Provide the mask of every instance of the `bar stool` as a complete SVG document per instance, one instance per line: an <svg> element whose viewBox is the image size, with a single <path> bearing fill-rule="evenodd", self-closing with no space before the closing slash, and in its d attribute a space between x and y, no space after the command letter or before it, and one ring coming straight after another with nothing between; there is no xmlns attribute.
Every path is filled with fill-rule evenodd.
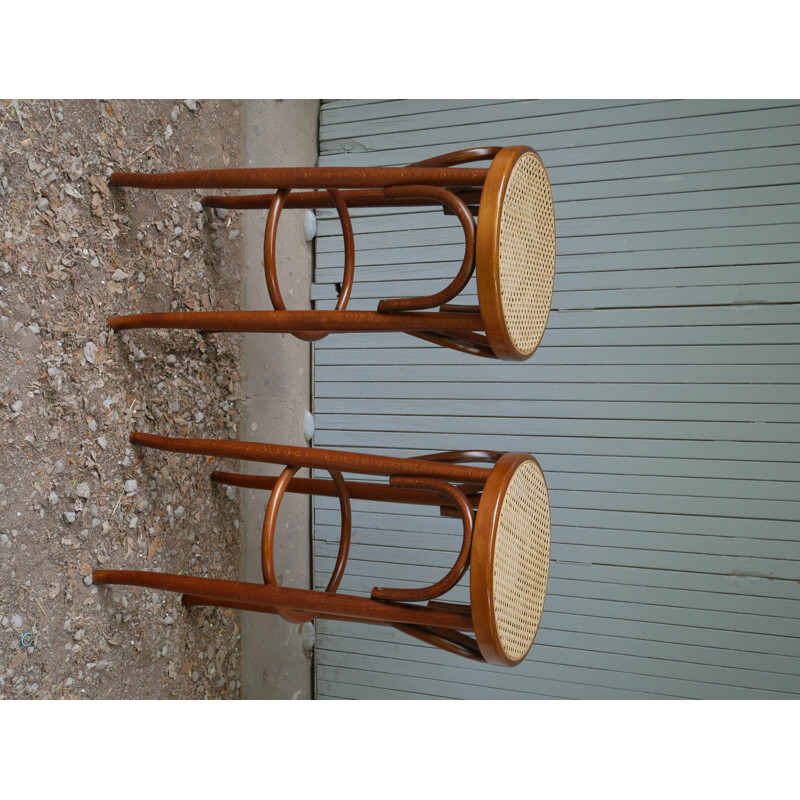
<svg viewBox="0 0 800 800"><path fill-rule="evenodd" d="M550 509L545 479L537 461L529 454L482 451L458 451L437 453L409 459L312 448L253 443L165 437L133 432L131 443L162 450L286 465L278 478L214 472L211 477L216 482L271 491L263 522L261 556L264 585L145 571L101 570L93 574L94 583L132 585L183 593L183 604L219 606L277 614L294 623L318 618L390 625L418 639L464 657L503 666L515 666L526 656L534 640L544 604L549 567L550 541ZM370 597L336 594L346 566L350 543L351 499L438 506L442 515L461 519L463 527L462 547L451 569L433 585L420 588L375 587ZM273 546L278 509L285 492L339 497L342 521L340 544L333 574L324 592L278 586L273 561ZM469 568L469 605L436 600L459 582ZM296 478L295 473L302 467L326 470L333 480ZM391 477L388 483L344 480L341 472ZM466 466L476 462L489 462L491 467Z"/></svg>
<svg viewBox="0 0 800 800"><path fill-rule="evenodd" d="M547 172L539 156L528 146L470 148L398 168L245 168L154 174L115 172L109 177L112 185L154 189L275 189L275 193L238 196L205 196L207 207L235 209L269 208L264 241L265 278L274 311L165 312L112 317L108 324L115 330L138 328L186 328L207 331L285 331L305 340L316 340L331 332L400 331L465 353L514 361L528 359L539 345L547 322L552 297L555 262L555 228L552 192ZM355 241L348 208L439 205L459 219L465 236L465 254L456 276L445 289L424 297L383 299L374 311L346 311L355 275ZM287 311L279 287L275 255L277 225L283 208L307 209L336 207L342 228L345 251L344 275L335 311ZM451 303L467 285L475 271L479 305L459 305ZM491 159L489 168L464 168L455 165Z"/></svg>

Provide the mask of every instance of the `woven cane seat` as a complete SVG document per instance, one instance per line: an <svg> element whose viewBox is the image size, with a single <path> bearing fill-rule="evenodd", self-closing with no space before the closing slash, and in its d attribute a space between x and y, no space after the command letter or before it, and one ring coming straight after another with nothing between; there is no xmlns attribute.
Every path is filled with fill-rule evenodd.
<svg viewBox="0 0 800 800"><path fill-rule="evenodd" d="M530 649L540 622L545 598L549 570L550 548L550 509L547 488L542 470L532 457L511 455L507 463L497 462L501 472L497 485L486 491L497 491L481 519L482 508L476 521L476 551L471 567L471 598L476 628L476 634L483 656L492 663L512 665L522 660Z"/></svg>
<svg viewBox="0 0 800 800"><path fill-rule="evenodd" d="M531 354L539 344L547 322L553 291L555 260L555 228L552 195L544 165L535 153L525 153L516 163L510 177L501 212L499 255L500 285L503 310L509 335L515 347L522 353Z"/></svg>
<svg viewBox="0 0 800 800"><path fill-rule="evenodd" d="M499 357L516 360L528 358L539 345L547 323L553 293L556 242L553 200L548 174L539 156L529 148L504 148L495 159L486 181L479 214L477 263L481 311L485 314L490 345Z"/></svg>

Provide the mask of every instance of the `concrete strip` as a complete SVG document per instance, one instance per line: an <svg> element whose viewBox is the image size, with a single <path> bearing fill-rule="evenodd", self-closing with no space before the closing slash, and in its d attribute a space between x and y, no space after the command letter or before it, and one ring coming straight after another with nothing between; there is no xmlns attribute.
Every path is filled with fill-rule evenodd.
<svg viewBox="0 0 800 800"><path fill-rule="evenodd" d="M302 429L305 412L310 408L311 346L287 334L244 334L242 362L242 386L245 396L239 439L290 445L307 445ZM244 699L310 699L313 695L312 663L303 646L303 626L291 624L273 615L242 612L242 695ZM316 166L319 103L315 100L243 100L242 149L245 166ZM310 499L288 493L282 502L276 532L275 563L279 584L299 588L311 588L311 550ZM281 291L288 308L308 308L312 275L312 245L306 242L303 233L305 210L287 211L282 213L278 237L277 254ZM241 307L248 310L271 309L263 272L263 239L266 211L244 211L243 216L244 258ZM244 581L261 582L260 552L261 530L267 494L251 490L241 490L242 552L241 576ZM258 474L279 474L278 466L243 464L242 468Z"/></svg>

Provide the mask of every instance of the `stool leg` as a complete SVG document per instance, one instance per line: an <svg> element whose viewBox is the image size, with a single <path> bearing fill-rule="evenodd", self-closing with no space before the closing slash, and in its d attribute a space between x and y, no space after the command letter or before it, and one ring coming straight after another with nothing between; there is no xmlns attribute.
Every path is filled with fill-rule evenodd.
<svg viewBox="0 0 800 800"><path fill-rule="evenodd" d="M402 489L382 484L359 481L346 483L350 498L381 502L421 505L441 506L444 501L436 491L412 489ZM215 471L210 476L210 481L227 485L271 491L275 485L277 477ZM333 497L338 496L335 484L329 480L298 478L294 477L286 490L291 493ZM466 495L473 507L477 507L480 497ZM462 491L479 490L481 486L475 485L470 487L461 486ZM453 511L458 515L457 507L453 506Z"/></svg>
<svg viewBox="0 0 800 800"><path fill-rule="evenodd" d="M388 314L366 311L327 311L298 310L284 311L160 312L111 317L107 322L114 331L144 328L169 328L203 330L209 332L291 332L299 330L341 332L419 332L432 331L455 332L484 330L481 314L441 314L437 312L421 312Z"/></svg>
<svg viewBox="0 0 800 800"><path fill-rule="evenodd" d="M485 660L480 652L476 640L456 631L449 631L439 628L394 624L393 627L408 635L457 655L485 663Z"/></svg>
<svg viewBox="0 0 800 800"><path fill-rule="evenodd" d="M327 333L338 332L401 332L469 354L496 358L483 335L473 333L484 329L483 321L479 313L443 314L436 312L386 313L363 311L296 311L157 312L109 317L108 324L115 331L135 329L188 329L210 333L233 332L280 332L298 334L313 332Z"/></svg>
<svg viewBox="0 0 800 800"><path fill-rule="evenodd" d="M302 467L377 475L398 476L404 475L480 484L485 483L492 471L487 468L372 455L325 449L225 440L181 438L134 432L130 435L130 443L172 452L229 458Z"/></svg>
<svg viewBox="0 0 800 800"><path fill-rule="evenodd" d="M503 149L495 146L471 148L445 154L411 164L410 167L450 167L472 162L492 159ZM359 192L353 191L343 193L345 201L350 207L416 205L430 205L430 200L424 198L402 197L387 197L381 190L367 190ZM232 197L218 196L207 196L202 199L205 206L212 208L245 209L268 209L275 195L249 195ZM286 204L286 208L313 208L332 207L331 199L322 192L308 192L294 195ZM480 201L480 190L473 190L469 192L460 191L459 195L468 205L477 206ZM482 186L483 180L478 185Z"/></svg>
<svg viewBox="0 0 800 800"><path fill-rule="evenodd" d="M216 600L206 597L184 594L181 598L181 603L186 607L195 607L199 606L228 608L259 613L266 613L279 614L279 608L259 603L228 600ZM350 617L327 613L314 615L315 618L338 621L353 621ZM386 625L393 624L377 620L359 620L367 624Z"/></svg>
<svg viewBox="0 0 800 800"><path fill-rule="evenodd" d="M364 188L369 189L397 185L424 184L437 186L466 187L482 186L489 169L441 167L384 167L362 168L338 167L290 167L286 168L238 168L149 174L126 172L114 172L109 178L111 185L152 189L321 189L337 188L348 189Z"/></svg>
<svg viewBox="0 0 800 800"><path fill-rule="evenodd" d="M386 196L383 189L365 189L363 190L341 190L342 198L350 208L379 207L406 207L411 206L428 207L439 204L427 198L413 197ZM275 193L267 194L232 195L205 195L202 201L205 206L211 208L225 208L233 210L268 209L275 197ZM302 192L298 191L291 194L287 199L284 207L288 209L304 209L333 208L335 204L327 192ZM459 191L457 196L469 206L476 206L480 200L480 189L468 189ZM445 213L454 213L446 208Z"/></svg>
<svg viewBox="0 0 800 800"><path fill-rule="evenodd" d="M473 631L472 619L464 614L444 609L385 603L368 598L259 584L141 571L115 570L100 570L93 573L93 581L98 584L129 585L176 592L193 597L210 600L212 604L249 603L262 609L285 608L333 615L353 621L373 621L439 627L450 629Z"/></svg>

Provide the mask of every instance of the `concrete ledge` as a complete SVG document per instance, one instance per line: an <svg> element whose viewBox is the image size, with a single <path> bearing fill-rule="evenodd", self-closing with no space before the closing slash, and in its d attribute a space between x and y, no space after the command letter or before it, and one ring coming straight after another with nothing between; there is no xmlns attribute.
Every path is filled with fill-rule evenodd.
<svg viewBox="0 0 800 800"><path fill-rule="evenodd" d="M290 445L308 445L303 433L303 418L310 405L311 375L311 346L287 334L244 334L242 359L242 388L245 395L239 439ZM273 615L242 612L242 695L244 699L310 699L313 695L312 661L303 644L303 626L293 625ZM319 102L315 100L243 100L242 149L245 166L316 166ZM287 494L282 503L276 532L275 561L279 584L300 588L311 588L311 522L309 498ZM312 244L306 242L303 233L305 210L282 212L277 247L281 292L289 309L308 308L312 276ZM242 211L244 258L241 307L248 310L272 309L266 288L263 267L263 238L267 211ZM268 494L251 490L241 490L242 580L261 582L260 545L263 516ZM259 474L279 474L278 467L250 464L243 468Z"/></svg>

